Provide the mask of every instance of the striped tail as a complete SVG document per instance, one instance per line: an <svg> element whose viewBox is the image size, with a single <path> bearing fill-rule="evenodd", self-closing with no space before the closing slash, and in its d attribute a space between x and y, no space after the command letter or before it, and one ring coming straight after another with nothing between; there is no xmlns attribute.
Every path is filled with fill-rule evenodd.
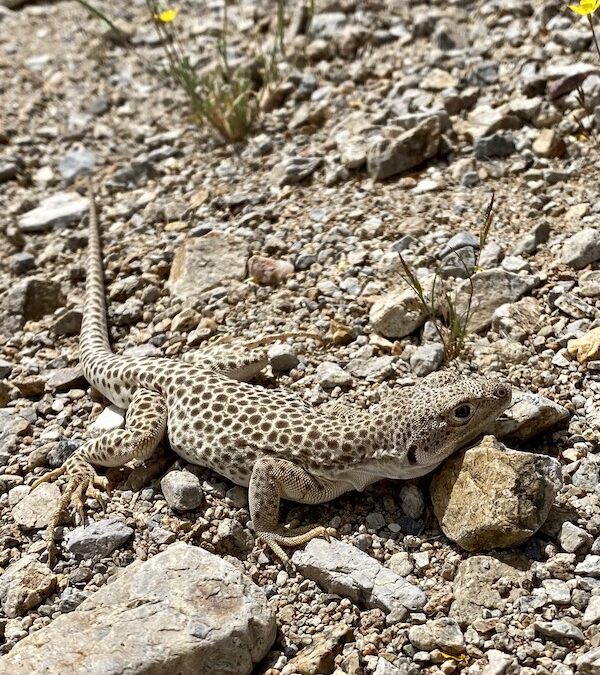
<svg viewBox="0 0 600 675"><path fill-rule="evenodd" d="M89 214L89 229L88 252L84 307L80 338L80 361L85 374L88 379L95 369L94 364L98 362L98 357L105 357L112 354L109 342L106 314L106 306L102 262L102 258L97 210L91 178L88 183L88 192L90 205Z"/></svg>

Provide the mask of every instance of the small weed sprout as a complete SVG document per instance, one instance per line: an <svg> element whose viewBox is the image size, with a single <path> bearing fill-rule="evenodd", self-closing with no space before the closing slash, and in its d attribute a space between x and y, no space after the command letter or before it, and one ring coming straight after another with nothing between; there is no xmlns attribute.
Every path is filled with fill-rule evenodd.
<svg viewBox="0 0 600 675"><path fill-rule="evenodd" d="M277 55L283 53L284 43L283 34L285 14L285 0L277 0L277 28L270 57L260 54L254 59L252 66L232 68L228 59L227 47L228 29L227 3L224 4L222 30L217 46L220 64L208 72L200 74L196 72L183 48L175 22L180 11L174 9L160 10L158 0L145 0L168 62L168 74L183 90L187 97L193 121L198 125L210 125L225 142L235 143L244 140L260 113L260 92L263 96L278 78Z"/></svg>
<svg viewBox="0 0 600 675"><path fill-rule="evenodd" d="M402 269L401 276L406 282L416 295L421 306L437 332L444 349L444 359L446 363L458 357L462 351L468 331L468 326L471 315L474 288L473 277L480 269L479 265L480 253L486 243L493 220L494 195L492 194L485 218L479 233L479 248L475 254L475 266L471 269L456 249L452 249L465 270L468 283L466 307L460 310L455 298L447 289L444 281L441 277L439 265L435 272L430 293L425 291L415 272L406 262L399 252L399 256Z"/></svg>

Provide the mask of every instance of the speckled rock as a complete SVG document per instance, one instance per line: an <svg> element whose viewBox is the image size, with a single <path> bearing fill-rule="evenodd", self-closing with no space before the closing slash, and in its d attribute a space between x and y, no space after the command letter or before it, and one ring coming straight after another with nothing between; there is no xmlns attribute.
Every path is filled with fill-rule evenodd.
<svg viewBox="0 0 600 675"><path fill-rule="evenodd" d="M0 668L12 675L30 675L34 673L86 673L90 675L113 675L126 672L130 675L148 675L171 672L181 675L248 675L270 648L275 638L276 629L275 620L263 592L231 564L200 548L181 543L173 545L147 562L130 565L116 580L102 588L79 605L75 611L61 616L48 626L24 639L6 656L0 660Z"/></svg>
<svg viewBox="0 0 600 675"><path fill-rule="evenodd" d="M8 567L0 577L0 602L7 617L12 618L23 614L29 610L39 606L54 590L57 578L46 565L40 563L34 555L25 555ZM2 663L0 659L0 668Z"/></svg>
<svg viewBox="0 0 600 675"><path fill-rule="evenodd" d="M556 460L547 456L511 450L500 443L492 436L486 436L478 446L455 454L447 460L434 476L431 486L431 495L435 513L445 534L467 551L474 552L515 546L524 542L541 527L547 516L556 494L562 484L560 465Z"/></svg>
<svg viewBox="0 0 600 675"><path fill-rule="evenodd" d="M47 526L54 512L58 506L61 498L61 493L59 487L53 483L42 483L17 503L12 510L12 516L16 523L28 529L39 529Z"/></svg>

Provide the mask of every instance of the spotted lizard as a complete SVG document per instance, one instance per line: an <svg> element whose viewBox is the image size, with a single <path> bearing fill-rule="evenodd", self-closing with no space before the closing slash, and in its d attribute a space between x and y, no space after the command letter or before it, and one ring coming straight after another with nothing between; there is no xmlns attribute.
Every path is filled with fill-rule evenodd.
<svg viewBox="0 0 600 675"><path fill-rule="evenodd" d="M289 560L284 548L298 546L316 537L329 535L328 529L318 524L288 530L278 522L281 498L305 504L321 504L351 490L360 490L381 479L408 479L429 473L452 453L475 438L510 405L511 388L497 380L478 376L463 376L447 371L429 375L415 386L392 389L370 412L348 406L313 407L292 392L266 388L239 381L243 370L257 366L252 354L245 364L211 357L192 363L177 359L124 357L110 351L98 216L93 191L90 183L88 259L83 316L79 343L81 368L89 383L115 405L127 409L125 427L85 441L60 467L40 477L32 487L65 474L67 481L59 504L48 525L47 542L50 564L55 562L55 528L66 509L73 504L83 520L85 496L101 500L109 481L96 473L95 466L111 467L149 458L166 434L172 449L187 462L208 468L249 489L249 510L256 536L284 562Z"/></svg>

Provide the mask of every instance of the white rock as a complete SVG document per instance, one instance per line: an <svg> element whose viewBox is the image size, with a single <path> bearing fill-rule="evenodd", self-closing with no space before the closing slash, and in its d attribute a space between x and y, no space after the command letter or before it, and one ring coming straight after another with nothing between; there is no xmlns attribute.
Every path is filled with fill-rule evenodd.
<svg viewBox="0 0 600 675"><path fill-rule="evenodd" d="M335 593L365 603L367 607L382 609L388 613L400 605L412 610L423 608L427 598L421 589L409 583L390 569L384 567L375 559L353 546L335 539L328 541L321 539L312 539L303 550L297 550L291 559L305 577L313 580L330 593Z"/></svg>
<svg viewBox="0 0 600 675"><path fill-rule="evenodd" d="M590 599L582 620L582 626L585 628L590 627L589 626L600 622L600 596L592 596Z"/></svg>
<svg viewBox="0 0 600 675"><path fill-rule="evenodd" d="M574 553L584 545L589 545L593 542L593 537L581 528L568 521L565 521L562 526L558 537L558 541L563 550L570 553Z"/></svg>
<svg viewBox="0 0 600 675"><path fill-rule="evenodd" d="M113 405L110 405L106 407L88 428L88 435L93 438L99 437L106 432L124 428L125 426L125 417L126 411Z"/></svg>
<svg viewBox="0 0 600 675"><path fill-rule="evenodd" d="M75 192L60 192L41 201L38 207L22 215L19 220L19 226L22 232L41 232L57 226L62 226L70 223L79 221L88 210L89 206L88 199L81 196Z"/></svg>

